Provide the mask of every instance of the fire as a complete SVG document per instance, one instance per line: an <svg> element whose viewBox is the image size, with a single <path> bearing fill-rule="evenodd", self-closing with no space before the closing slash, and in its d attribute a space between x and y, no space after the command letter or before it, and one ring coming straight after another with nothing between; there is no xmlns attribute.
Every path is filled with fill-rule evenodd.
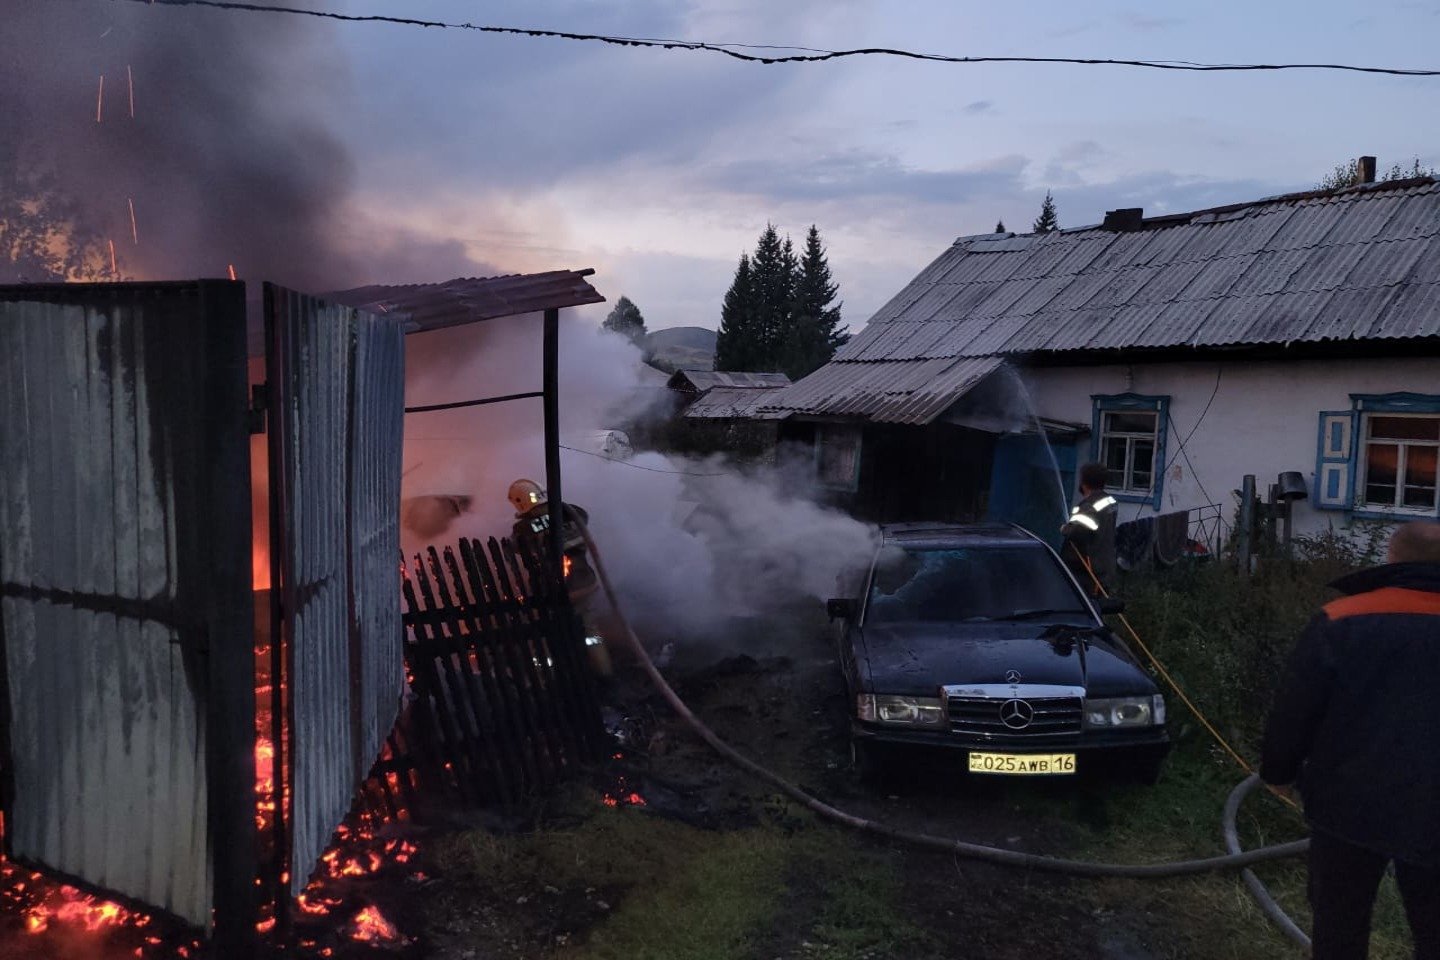
<svg viewBox="0 0 1440 960"><path fill-rule="evenodd" d="M571 572L573 562L570 556L563 556L563 576L568 578Z"/></svg>
<svg viewBox="0 0 1440 960"><path fill-rule="evenodd" d="M377 907L370 905L361 909L354 919L354 929L351 936L354 940L362 942L393 942L400 939L400 934L397 928L383 916Z"/></svg>

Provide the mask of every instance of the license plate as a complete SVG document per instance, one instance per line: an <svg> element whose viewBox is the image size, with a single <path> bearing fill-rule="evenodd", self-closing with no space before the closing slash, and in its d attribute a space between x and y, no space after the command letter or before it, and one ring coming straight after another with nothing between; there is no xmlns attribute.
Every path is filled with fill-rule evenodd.
<svg viewBox="0 0 1440 960"><path fill-rule="evenodd" d="M1074 774L1076 770L1076 755L1072 753L1044 754L1022 754L979 752L970 752L968 771L975 773L1017 775L1061 775Z"/></svg>

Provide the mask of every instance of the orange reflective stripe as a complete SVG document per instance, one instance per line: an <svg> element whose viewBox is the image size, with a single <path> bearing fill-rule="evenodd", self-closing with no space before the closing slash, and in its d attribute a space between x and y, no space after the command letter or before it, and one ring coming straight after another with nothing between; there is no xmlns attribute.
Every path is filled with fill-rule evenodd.
<svg viewBox="0 0 1440 960"><path fill-rule="evenodd" d="M1332 621L1348 617L1379 614L1423 614L1440 616L1440 592L1394 587L1387 587L1338 599L1326 605L1323 610Z"/></svg>

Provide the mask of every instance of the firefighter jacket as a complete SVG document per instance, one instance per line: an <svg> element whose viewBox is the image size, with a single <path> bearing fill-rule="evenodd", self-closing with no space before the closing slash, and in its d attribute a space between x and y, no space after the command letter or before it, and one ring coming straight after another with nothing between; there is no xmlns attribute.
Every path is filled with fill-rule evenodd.
<svg viewBox="0 0 1440 960"><path fill-rule="evenodd" d="M584 536L571 514L588 524L589 515L583 508L567 503L564 507L566 518L562 525L562 548L564 559L566 587L572 601L576 601L593 592L598 585L598 578L590 564ZM544 557L548 553L550 521L548 504L542 503L517 516L512 528L512 539L518 551L527 559Z"/></svg>
<svg viewBox="0 0 1440 960"><path fill-rule="evenodd" d="M1117 501L1103 490L1089 494L1074 506L1069 519L1060 529L1064 539L1061 554L1063 560L1087 593L1095 593L1095 585L1090 570L1107 586L1114 579L1115 533Z"/></svg>
<svg viewBox="0 0 1440 960"><path fill-rule="evenodd" d="M1265 782L1282 785L1298 782L1311 828L1389 857L1429 868L1440 868L1440 645L1440 563L1404 563L1384 565L1344 577L1331 584L1349 595L1330 603L1308 624L1291 657L1266 727L1260 773Z"/></svg>

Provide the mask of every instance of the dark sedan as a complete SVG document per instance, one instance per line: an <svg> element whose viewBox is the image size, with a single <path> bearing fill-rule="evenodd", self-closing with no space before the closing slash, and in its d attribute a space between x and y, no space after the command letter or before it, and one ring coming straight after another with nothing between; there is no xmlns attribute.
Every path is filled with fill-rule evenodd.
<svg viewBox="0 0 1440 960"><path fill-rule="evenodd" d="M1048 545L1020 527L993 525L907 524L887 526L870 569L856 578L854 595L828 602L831 618L841 620L840 655L848 686L852 739L857 763L865 773L900 746L947 748L967 753L967 770L978 774L1069 775L1108 756L1120 758L1136 777L1152 783L1169 748L1163 696L1126 646L1107 627L1099 614L1119 608L1115 600L1093 605Z"/></svg>

